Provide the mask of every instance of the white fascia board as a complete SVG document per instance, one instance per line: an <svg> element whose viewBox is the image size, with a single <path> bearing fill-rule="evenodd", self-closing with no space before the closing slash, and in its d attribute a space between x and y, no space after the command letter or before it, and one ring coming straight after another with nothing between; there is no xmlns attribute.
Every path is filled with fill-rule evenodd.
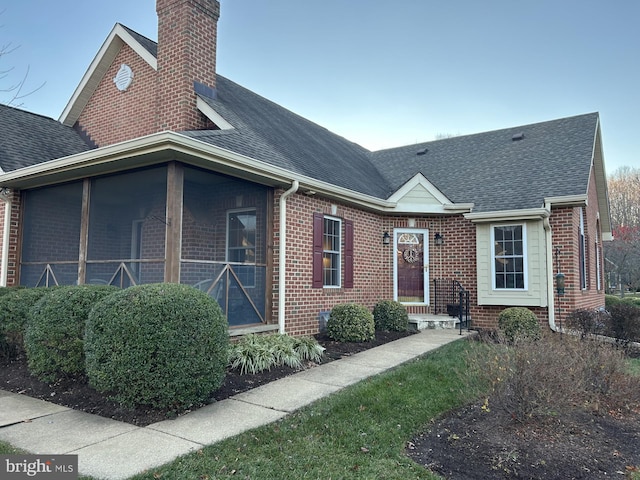
<svg viewBox="0 0 640 480"><path fill-rule="evenodd" d="M126 44L130 47L155 70L157 70L157 59L151 54L138 42L134 38L122 25L116 24L104 42L88 68L63 111L59 119L60 122L68 126L73 126L106 72L113 62L123 45Z"/></svg>
<svg viewBox="0 0 640 480"><path fill-rule="evenodd" d="M457 204L449 203L442 205L430 205L411 203L393 202L393 205L385 208L385 212L399 214L406 213L427 214L446 215L466 213L470 213L474 205L473 203Z"/></svg>
<svg viewBox="0 0 640 480"><path fill-rule="evenodd" d="M525 220L542 220L547 218L550 216L550 212L544 208L538 208L534 209L510 210L499 211L481 212L464 214L464 217L474 223L478 223L498 221Z"/></svg>
<svg viewBox="0 0 640 480"><path fill-rule="evenodd" d="M452 203L443 205L444 210L450 213L470 213L473 209L475 205L472 201L471 203Z"/></svg>
<svg viewBox="0 0 640 480"><path fill-rule="evenodd" d="M235 128L228 122L219 114L207 103L197 94L197 106L198 110L202 113L211 121L222 130L231 130Z"/></svg>
<svg viewBox="0 0 640 480"><path fill-rule="evenodd" d="M391 202L330 184L265 163L175 132L165 131L111 145L8 172L0 177L0 183L19 188L23 187L30 188L84 177L82 170L88 168L99 169L110 172L176 159L187 163L201 166L214 165L232 170L243 175L262 179L276 185L287 186L294 180L298 180L300 187L299 191L313 191L317 194L379 212L394 206ZM162 160L153 161L148 159L155 154ZM53 182L46 178L57 176Z"/></svg>
<svg viewBox="0 0 640 480"><path fill-rule="evenodd" d="M586 206L588 198L587 194L580 194L578 195L559 196L553 197L544 197L544 204L549 204L553 206Z"/></svg>

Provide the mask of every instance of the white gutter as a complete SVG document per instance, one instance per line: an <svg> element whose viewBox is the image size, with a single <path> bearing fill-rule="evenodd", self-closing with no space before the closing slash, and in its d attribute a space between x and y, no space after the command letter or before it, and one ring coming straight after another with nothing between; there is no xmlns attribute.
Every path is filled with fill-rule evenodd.
<svg viewBox="0 0 640 480"><path fill-rule="evenodd" d="M543 222L545 232L546 244L546 257L547 283L548 317L549 326L553 332L558 332L560 329L556 326L555 319L555 308L553 264L553 256L552 233L549 217L546 217ZM551 212L551 203L545 203L545 209Z"/></svg>
<svg viewBox="0 0 640 480"><path fill-rule="evenodd" d="M291 188L285 191L280 197L279 212L279 266L278 275L279 279L278 294L278 322L280 334L285 334L285 313L286 265L286 201L289 196L297 192L299 185L298 180L293 180Z"/></svg>
<svg viewBox="0 0 640 480"><path fill-rule="evenodd" d="M4 201L4 221L2 238L3 238L1 255L0 260L0 287L7 287L8 265L9 241L10 237L11 213L11 201L10 196L5 193L7 192L2 192L2 197Z"/></svg>

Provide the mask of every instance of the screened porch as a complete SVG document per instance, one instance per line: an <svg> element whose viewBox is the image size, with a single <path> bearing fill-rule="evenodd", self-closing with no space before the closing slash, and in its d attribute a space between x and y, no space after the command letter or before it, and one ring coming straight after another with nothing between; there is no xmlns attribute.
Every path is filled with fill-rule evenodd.
<svg viewBox="0 0 640 480"><path fill-rule="evenodd" d="M231 326L244 326L267 323L270 315L268 303L271 287L267 243L271 234L270 207L273 191L268 187L174 162L163 165L22 191L23 220L20 271L20 283L28 287L82 284L109 284L124 288L140 284L166 282L189 284L209 294L220 304Z"/></svg>

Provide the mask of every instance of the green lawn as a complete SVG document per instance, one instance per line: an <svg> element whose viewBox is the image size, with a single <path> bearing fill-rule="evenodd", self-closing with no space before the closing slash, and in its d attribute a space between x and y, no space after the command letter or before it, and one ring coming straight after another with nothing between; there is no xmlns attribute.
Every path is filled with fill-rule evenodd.
<svg viewBox="0 0 640 480"><path fill-rule="evenodd" d="M178 459L158 469L133 477L137 480L180 479L210 480L230 478L275 479L338 479L342 478L387 479L429 479L438 478L412 462L403 453L406 442L435 417L474 398L459 372L464 366L465 352L471 348L482 348L473 342L459 341L447 345L418 360L413 361L385 374L378 375L302 409L278 422L242 434ZM7 444L0 442L0 454L21 453ZM635 373L640 374L640 358L629 362Z"/></svg>
<svg viewBox="0 0 640 480"><path fill-rule="evenodd" d="M464 393L465 389L456 370L463 367L464 350L470 347L469 342L459 341L448 345L423 358L344 390L297 412L276 423L245 433L181 458L163 467L133 478L140 479L199 479L252 478L281 480L286 479L346 478L423 479L436 478L407 458L403 453L406 442L434 417L468 400Z"/></svg>
<svg viewBox="0 0 640 480"><path fill-rule="evenodd" d="M464 366L465 351L474 344L466 341L457 341L389 372L371 378L300 410L275 423L242 434L178 459L165 466L132 478L155 480L248 478L265 480L362 478L369 479L431 479L438 478L412 462L403 453L406 442L435 416L457 406L470 399L465 393L467 389L457 371ZM21 453L7 444L0 442L0 454ZM91 480L89 476L81 480Z"/></svg>
<svg viewBox="0 0 640 480"><path fill-rule="evenodd" d="M631 372L635 375L640 375L640 358L634 358L636 359L632 359L629 361L630 367Z"/></svg>

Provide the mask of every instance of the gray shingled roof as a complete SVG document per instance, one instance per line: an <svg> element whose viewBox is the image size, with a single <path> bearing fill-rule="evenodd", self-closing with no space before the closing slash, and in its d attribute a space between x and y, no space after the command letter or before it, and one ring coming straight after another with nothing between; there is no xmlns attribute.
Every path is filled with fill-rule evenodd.
<svg viewBox="0 0 640 480"><path fill-rule="evenodd" d="M4 105L0 105L0 167L5 172L82 152L91 148L74 129L65 126L56 120Z"/></svg>
<svg viewBox="0 0 640 480"><path fill-rule="evenodd" d="M543 207L545 197L587 194L591 163L598 124L598 113L591 113L583 115L482 133L457 137L375 152L371 156L372 161L388 180L391 194L416 174L420 172L454 203L475 203L474 212L534 208ZM511 138L518 134L524 134L524 139L515 141ZM427 148L425 155L417 155L418 151Z"/></svg>
<svg viewBox="0 0 640 480"><path fill-rule="evenodd" d="M202 97L212 108L235 128L231 130L208 130L181 132L191 137L288 170L292 172L385 200L417 173L421 173L454 203L474 203L474 212L542 207L545 197L586 194L594 144L598 127L598 114L594 113L545 122L372 152L218 75L214 98ZM53 120L9 107L1 107L0 116L0 166L6 171L83 151L90 149L75 131ZM152 55L157 55L157 43L123 26ZM512 141L512 136L523 133L524 139ZM417 155L418 151L427 148L427 154Z"/></svg>
<svg viewBox="0 0 640 480"><path fill-rule="evenodd" d="M289 170L293 172L376 197L383 197L389 188L387 182L371 164L368 150L244 88L218 74L216 82L216 98L202 98L235 128L231 131L201 131L184 133L205 142L243 154Z"/></svg>
<svg viewBox="0 0 640 480"><path fill-rule="evenodd" d="M138 33L122 24L119 24L130 34L131 34L134 39L144 48L152 55L157 58L157 42L154 41Z"/></svg>

